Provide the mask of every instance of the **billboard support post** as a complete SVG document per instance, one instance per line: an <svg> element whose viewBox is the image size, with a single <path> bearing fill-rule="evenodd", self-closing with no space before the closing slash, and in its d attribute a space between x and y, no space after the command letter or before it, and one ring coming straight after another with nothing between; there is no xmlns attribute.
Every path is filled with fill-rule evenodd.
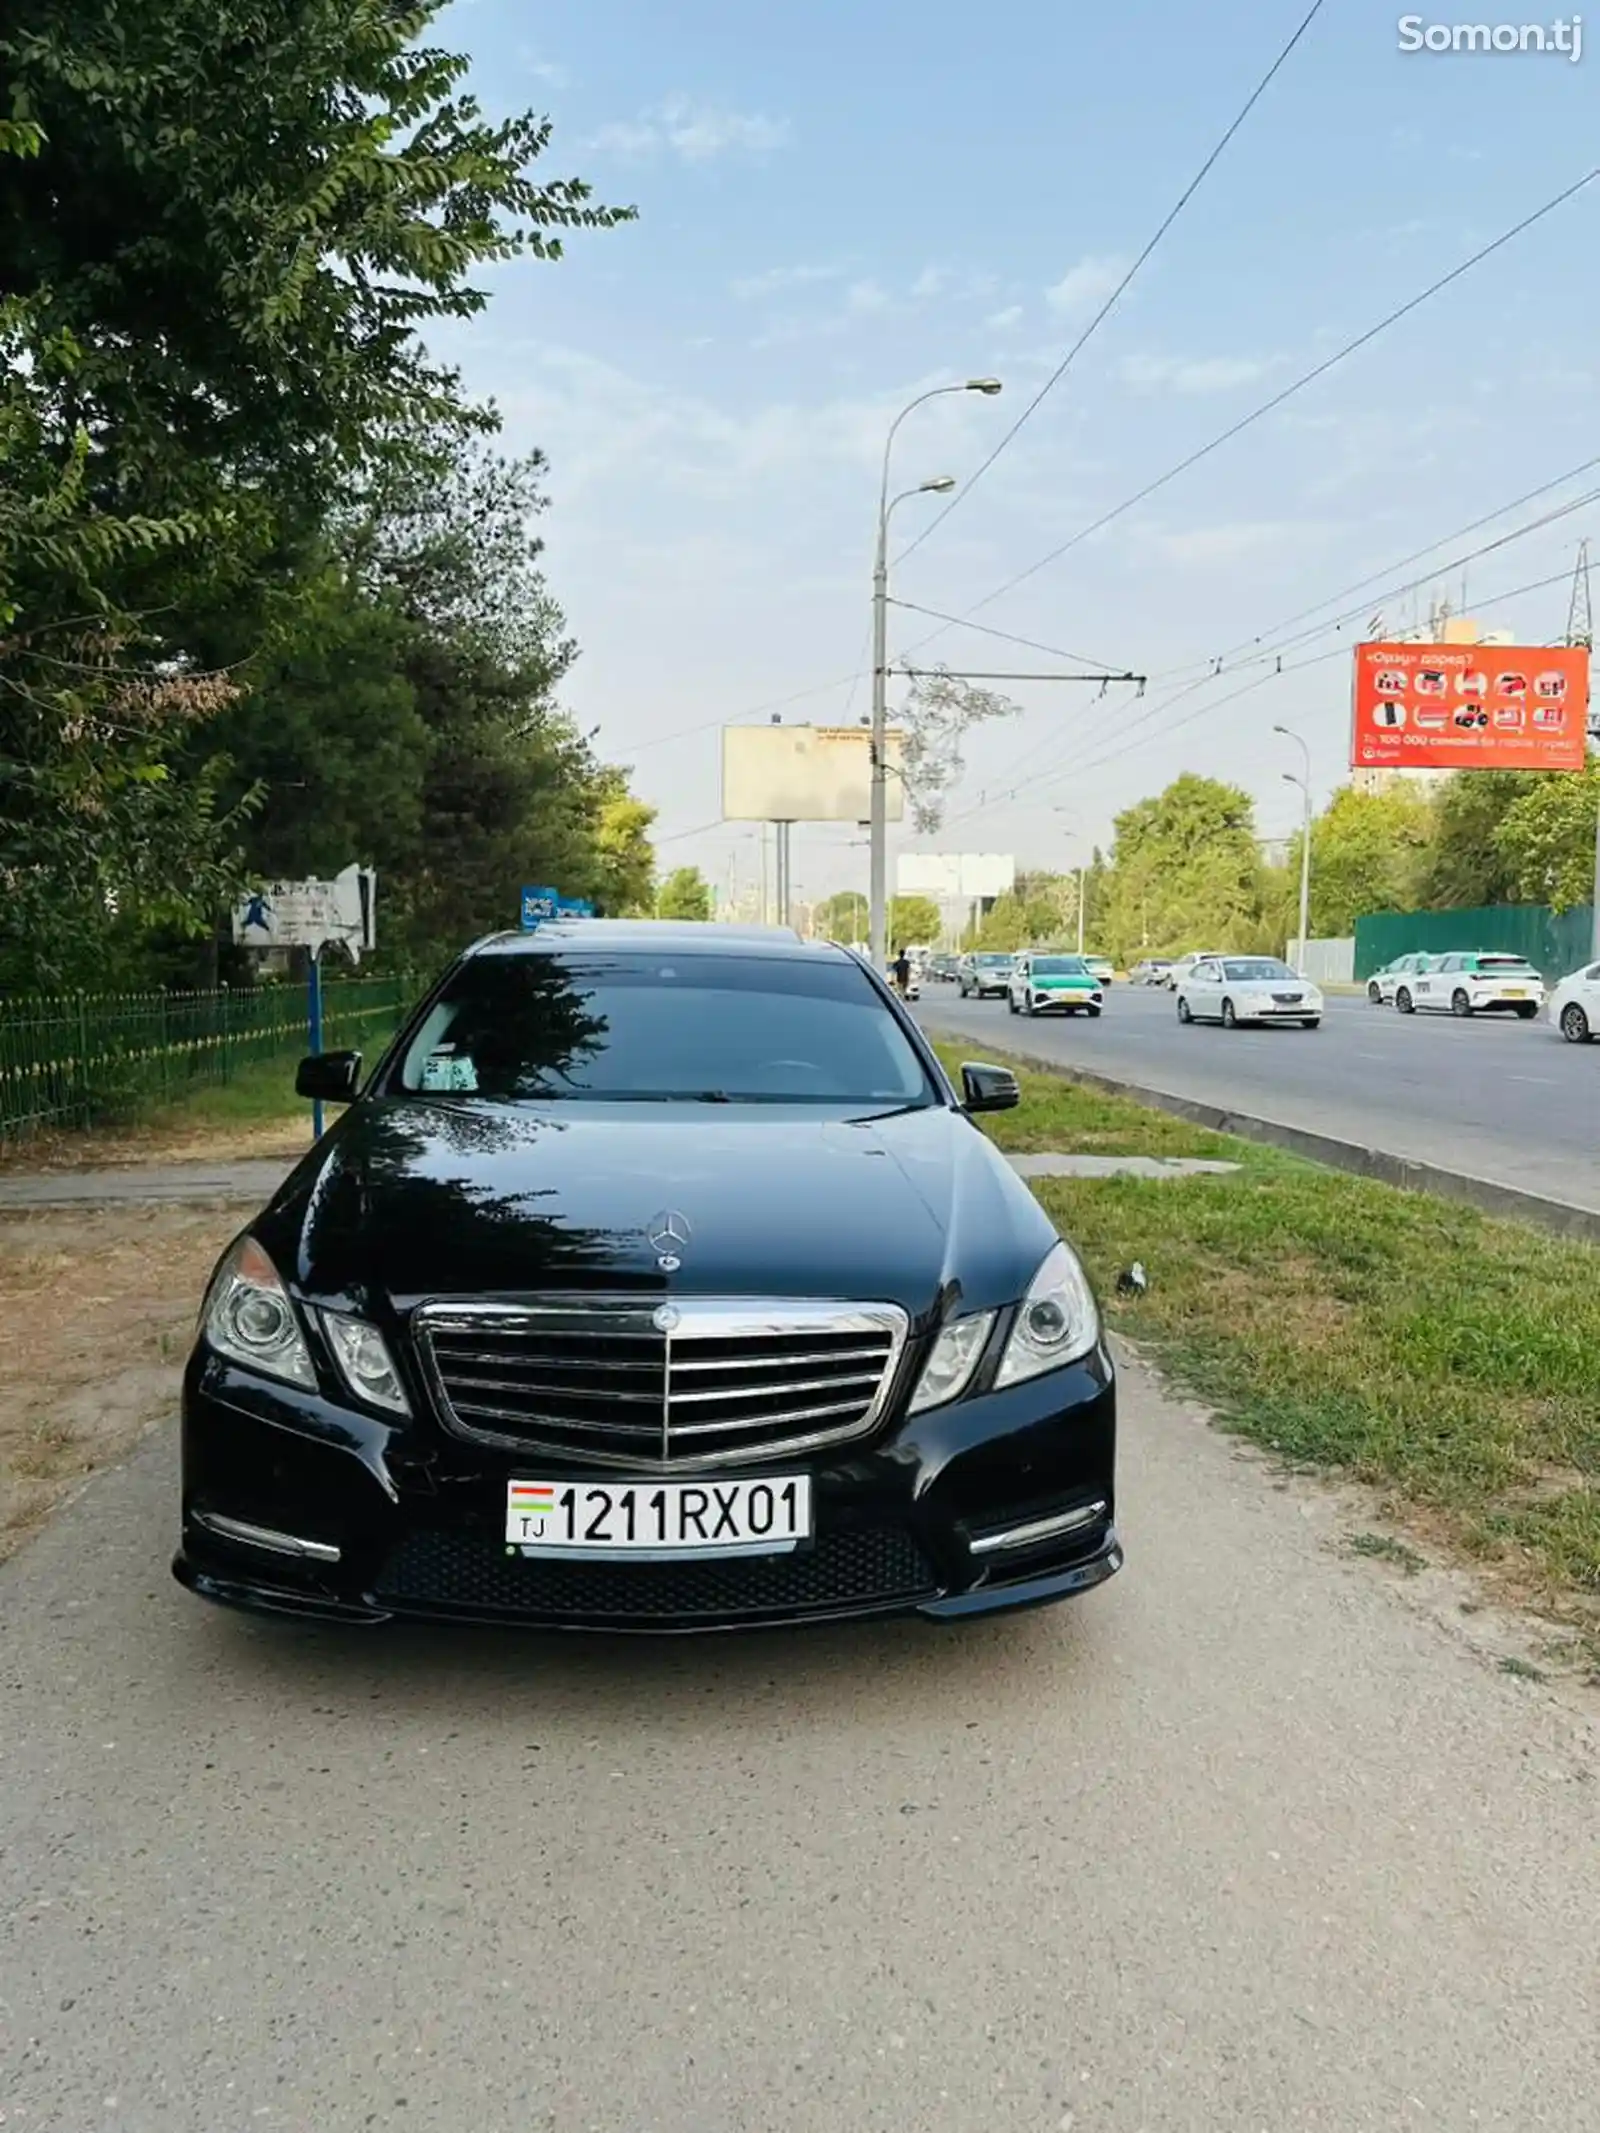
<svg viewBox="0 0 1600 2133"><path fill-rule="evenodd" d="M1596 829L1596 847L1593 912L1591 938L1591 954L1595 960L1600 961L1600 810L1597 810Z"/></svg>

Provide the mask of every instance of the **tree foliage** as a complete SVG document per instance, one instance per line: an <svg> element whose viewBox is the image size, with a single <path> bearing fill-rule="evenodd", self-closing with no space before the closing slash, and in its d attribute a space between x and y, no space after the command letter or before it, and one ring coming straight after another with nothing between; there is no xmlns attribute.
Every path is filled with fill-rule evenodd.
<svg viewBox="0 0 1600 2133"><path fill-rule="evenodd" d="M1505 866L1519 900L1548 904L1558 912L1589 901L1595 890L1597 824L1600 820L1600 757L1591 757L1584 772L1531 776L1522 780L1522 789L1493 831L1497 859Z"/></svg>
<svg viewBox="0 0 1600 2133"><path fill-rule="evenodd" d="M0 983L63 983L86 964L106 977L105 943L162 927L205 933L247 868L296 872L364 857L387 869L402 934L450 936L509 915L509 896L535 870L620 903L648 897L648 815L559 713L553 695L574 653L536 564L537 461L503 462L471 446L498 418L462 399L456 374L428 354L424 329L482 310L481 270L517 255L556 258L565 231L606 227L632 211L596 207L580 180L534 176L551 129L531 113L491 122L461 87L466 59L422 41L443 0L11 0L0 21L10 115L0 126L0 863Z"/></svg>
<svg viewBox="0 0 1600 2133"><path fill-rule="evenodd" d="M1429 860L1433 818L1428 803L1409 786L1368 793L1346 787L1337 791L1311 828L1311 936L1345 938L1353 933L1358 916L1413 907L1422 870ZM1279 895L1271 900L1289 933L1297 932L1302 839L1298 834L1292 841Z"/></svg>
<svg viewBox="0 0 1600 2133"><path fill-rule="evenodd" d="M708 921L713 917L714 901L711 887L697 868L685 865L672 871L662 883L657 899L656 912L660 918L698 922Z"/></svg>

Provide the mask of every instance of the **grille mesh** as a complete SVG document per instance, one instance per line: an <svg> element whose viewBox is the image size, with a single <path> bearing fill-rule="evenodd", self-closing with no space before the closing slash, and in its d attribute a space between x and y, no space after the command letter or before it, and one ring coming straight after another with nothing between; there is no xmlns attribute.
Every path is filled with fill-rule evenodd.
<svg viewBox="0 0 1600 2133"><path fill-rule="evenodd" d="M506 1553L504 1546L483 1536L438 1532L414 1532L395 1549L380 1574L373 1596L381 1605L523 1616L533 1620L700 1625L906 1605L936 1592L936 1579L916 1542L901 1528L827 1533L808 1551L776 1556L669 1563L540 1561Z"/></svg>
<svg viewBox="0 0 1600 2133"><path fill-rule="evenodd" d="M860 1435L880 1413L904 1337L905 1315L889 1306L727 1304L689 1300L672 1307L680 1322L658 1330L647 1307L632 1299L614 1303L429 1307L418 1314L417 1339L445 1420L459 1435L621 1468L736 1464Z"/></svg>

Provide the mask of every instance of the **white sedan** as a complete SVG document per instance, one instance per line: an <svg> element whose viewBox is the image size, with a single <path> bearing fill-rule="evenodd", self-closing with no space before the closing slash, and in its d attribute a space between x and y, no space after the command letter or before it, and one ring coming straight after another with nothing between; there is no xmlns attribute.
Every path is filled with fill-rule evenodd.
<svg viewBox="0 0 1600 2133"><path fill-rule="evenodd" d="M1322 992L1279 959L1257 956L1200 959L1177 986L1177 1011L1180 1022L1217 1021L1227 1029L1249 1024L1294 1023L1311 1030L1320 1027L1324 1005Z"/></svg>
<svg viewBox="0 0 1600 2133"><path fill-rule="evenodd" d="M1600 961L1571 974L1557 986L1550 999L1549 1012L1551 1022L1570 1043L1583 1044L1600 1037Z"/></svg>

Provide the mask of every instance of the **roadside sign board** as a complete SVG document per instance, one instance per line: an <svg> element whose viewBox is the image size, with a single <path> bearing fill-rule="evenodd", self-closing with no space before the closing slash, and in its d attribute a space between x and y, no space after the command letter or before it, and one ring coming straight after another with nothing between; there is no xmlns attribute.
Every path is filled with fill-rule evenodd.
<svg viewBox="0 0 1600 2133"><path fill-rule="evenodd" d="M1350 760L1353 768L1380 769L1578 771L1586 764L1591 659L1587 647L1366 643L1356 649Z"/></svg>
<svg viewBox="0 0 1600 2133"><path fill-rule="evenodd" d="M352 864L331 880L317 879L274 882L257 888L240 902L233 914L233 939L238 946L261 949L304 947L317 954L331 941L347 947L353 960L375 947L375 872Z"/></svg>
<svg viewBox="0 0 1600 2133"><path fill-rule="evenodd" d="M553 887L523 886L520 898L520 929L527 931L535 930L539 924L549 921L556 916L561 899L557 890Z"/></svg>
<svg viewBox="0 0 1600 2133"><path fill-rule="evenodd" d="M566 918L590 918L594 916L594 909L592 901L585 899L574 899L561 896L557 898L557 915Z"/></svg>

